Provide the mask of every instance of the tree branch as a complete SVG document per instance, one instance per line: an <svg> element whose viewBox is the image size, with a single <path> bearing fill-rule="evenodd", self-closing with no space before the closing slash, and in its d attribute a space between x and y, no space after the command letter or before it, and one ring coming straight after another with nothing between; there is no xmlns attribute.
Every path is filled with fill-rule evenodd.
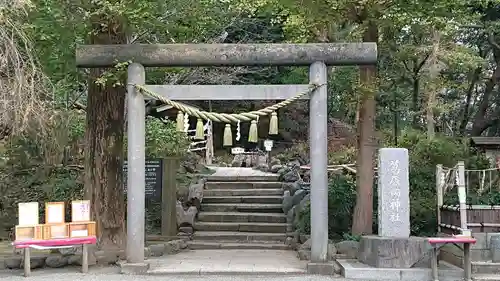
<svg viewBox="0 0 500 281"><path fill-rule="evenodd" d="M500 51L500 46L497 42L496 44L494 36L492 33L489 33L488 36L488 41L491 45L494 48L498 51Z"/></svg>

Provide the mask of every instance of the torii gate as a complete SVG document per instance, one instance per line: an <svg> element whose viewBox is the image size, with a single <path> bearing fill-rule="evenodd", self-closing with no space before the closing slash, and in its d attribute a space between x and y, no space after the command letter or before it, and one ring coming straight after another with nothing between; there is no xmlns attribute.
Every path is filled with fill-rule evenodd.
<svg viewBox="0 0 500 281"><path fill-rule="evenodd" d="M327 127L327 65L368 65L377 63L377 43L312 43L310 44L168 44L92 45L78 46L76 52L76 66L83 68L98 68L112 67L118 62L133 61L128 68L128 165L127 244L126 253L127 263L137 270L147 271L148 265L144 264L145 190L145 98L133 85L140 85L171 100L283 100L293 97L296 93L308 90L308 85L145 85L145 67L189 67L214 66L310 66L309 76L310 82L322 86L313 91L310 97L310 123L309 134L311 165L311 263L322 264L327 262L328 228Z"/></svg>

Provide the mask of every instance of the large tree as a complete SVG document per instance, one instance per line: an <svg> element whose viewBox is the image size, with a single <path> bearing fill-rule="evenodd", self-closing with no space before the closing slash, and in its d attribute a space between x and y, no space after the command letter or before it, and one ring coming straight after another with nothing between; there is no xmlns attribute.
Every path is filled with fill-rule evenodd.
<svg viewBox="0 0 500 281"><path fill-rule="evenodd" d="M125 219L125 201L122 181L123 177L122 173L124 156L123 142L125 118L124 110L125 102L125 89L122 83L117 83L115 79L102 79L104 73L112 70L106 69L91 69L88 82L87 115L87 125L85 137L86 146L85 153L85 188L86 196L91 202L93 219L96 221L100 247L108 249L121 249L126 245ZM98 4L90 6L92 16L90 17L91 29L89 44L127 44L127 36L123 19L112 14L105 14L102 6Z"/></svg>
<svg viewBox="0 0 500 281"><path fill-rule="evenodd" d="M124 157L125 101L125 67L128 62L117 62L116 67L111 69L91 69L88 82L86 146L85 155L85 186L86 196L91 200L93 216L97 223L97 227L100 247L110 249L120 249L125 246L126 232L125 204L122 169ZM104 0L89 2L88 19L90 23L90 34L89 43L102 45L113 44L124 44L145 41L150 42L160 40L175 42L180 39L192 39L198 37L205 37L206 27L224 23L226 21L217 21L215 16L221 16L220 12L214 13L218 9L208 7L198 1L170 1L166 2L151 0ZM185 26L189 22L191 28L195 25L194 20L197 16L205 21L198 29L192 32L188 32Z"/></svg>

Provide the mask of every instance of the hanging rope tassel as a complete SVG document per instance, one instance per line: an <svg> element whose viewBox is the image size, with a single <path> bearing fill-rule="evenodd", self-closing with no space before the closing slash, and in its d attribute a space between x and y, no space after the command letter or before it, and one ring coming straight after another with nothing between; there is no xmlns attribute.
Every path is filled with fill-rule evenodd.
<svg viewBox="0 0 500 281"><path fill-rule="evenodd" d="M249 134L248 141L253 143L257 143L258 141L258 134L257 121L252 119L249 131Z"/></svg>
<svg viewBox="0 0 500 281"><path fill-rule="evenodd" d="M188 133L189 127L189 115L186 113L185 113L183 118L184 120L184 132L187 133Z"/></svg>
<svg viewBox="0 0 500 281"><path fill-rule="evenodd" d="M204 129L203 120L200 118L198 118L196 126L195 140L204 140Z"/></svg>
<svg viewBox="0 0 500 281"><path fill-rule="evenodd" d="M269 129L269 135L277 135L278 133L278 119L277 114L276 112L272 112L270 120Z"/></svg>
<svg viewBox="0 0 500 281"><path fill-rule="evenodd" d="M226 124L225 126L223 140L223 146L227 147L228 146L232 146L232 133L231 126L230 124Z"/></svg>
<svg viewBox="0 0 500 281"><path fill-rule="evenodd" d="M236 142L239 142L241 137L240 128L240 122L238 119L236 130Z"/></svg>
<svg viewBox="0 0 500 281"><path fill-rule="evenodd" d="M178 111L177 117L176 122L177 120L177 131L179 132L183 132L184 130L184 115L182 111Z"/></svg>

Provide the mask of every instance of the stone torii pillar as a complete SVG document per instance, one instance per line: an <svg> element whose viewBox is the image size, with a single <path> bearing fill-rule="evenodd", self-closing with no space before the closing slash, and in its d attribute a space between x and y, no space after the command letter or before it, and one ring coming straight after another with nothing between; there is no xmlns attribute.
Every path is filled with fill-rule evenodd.
<svg viewBox="0 0 500 281"><path fill-rule="evenodd" d="M118 62L133 61L128 70L128 168L127 241L126 252L128 267L121 269L125 272L144 272L149 267L144 263L145 191L145 106L144 97L134 88L132 84L145 84L145 74L144 67L189 67L214 66L310 66L309 78L311 83L322 85L306 98L310 98L310 126L311 188L311 262L308 266L309 273L327 273L332 271L327 261L328 225L327 129L327 65L366 65L375 64L377 60L377 45L373 43L352 43L318 44L157 44L147 45L141 44L119 45L81 45L76 48L76 65L81 68L112 67ZM284 100L308 89L308 85L145 85L150 90L173 100Z"/></svg>

